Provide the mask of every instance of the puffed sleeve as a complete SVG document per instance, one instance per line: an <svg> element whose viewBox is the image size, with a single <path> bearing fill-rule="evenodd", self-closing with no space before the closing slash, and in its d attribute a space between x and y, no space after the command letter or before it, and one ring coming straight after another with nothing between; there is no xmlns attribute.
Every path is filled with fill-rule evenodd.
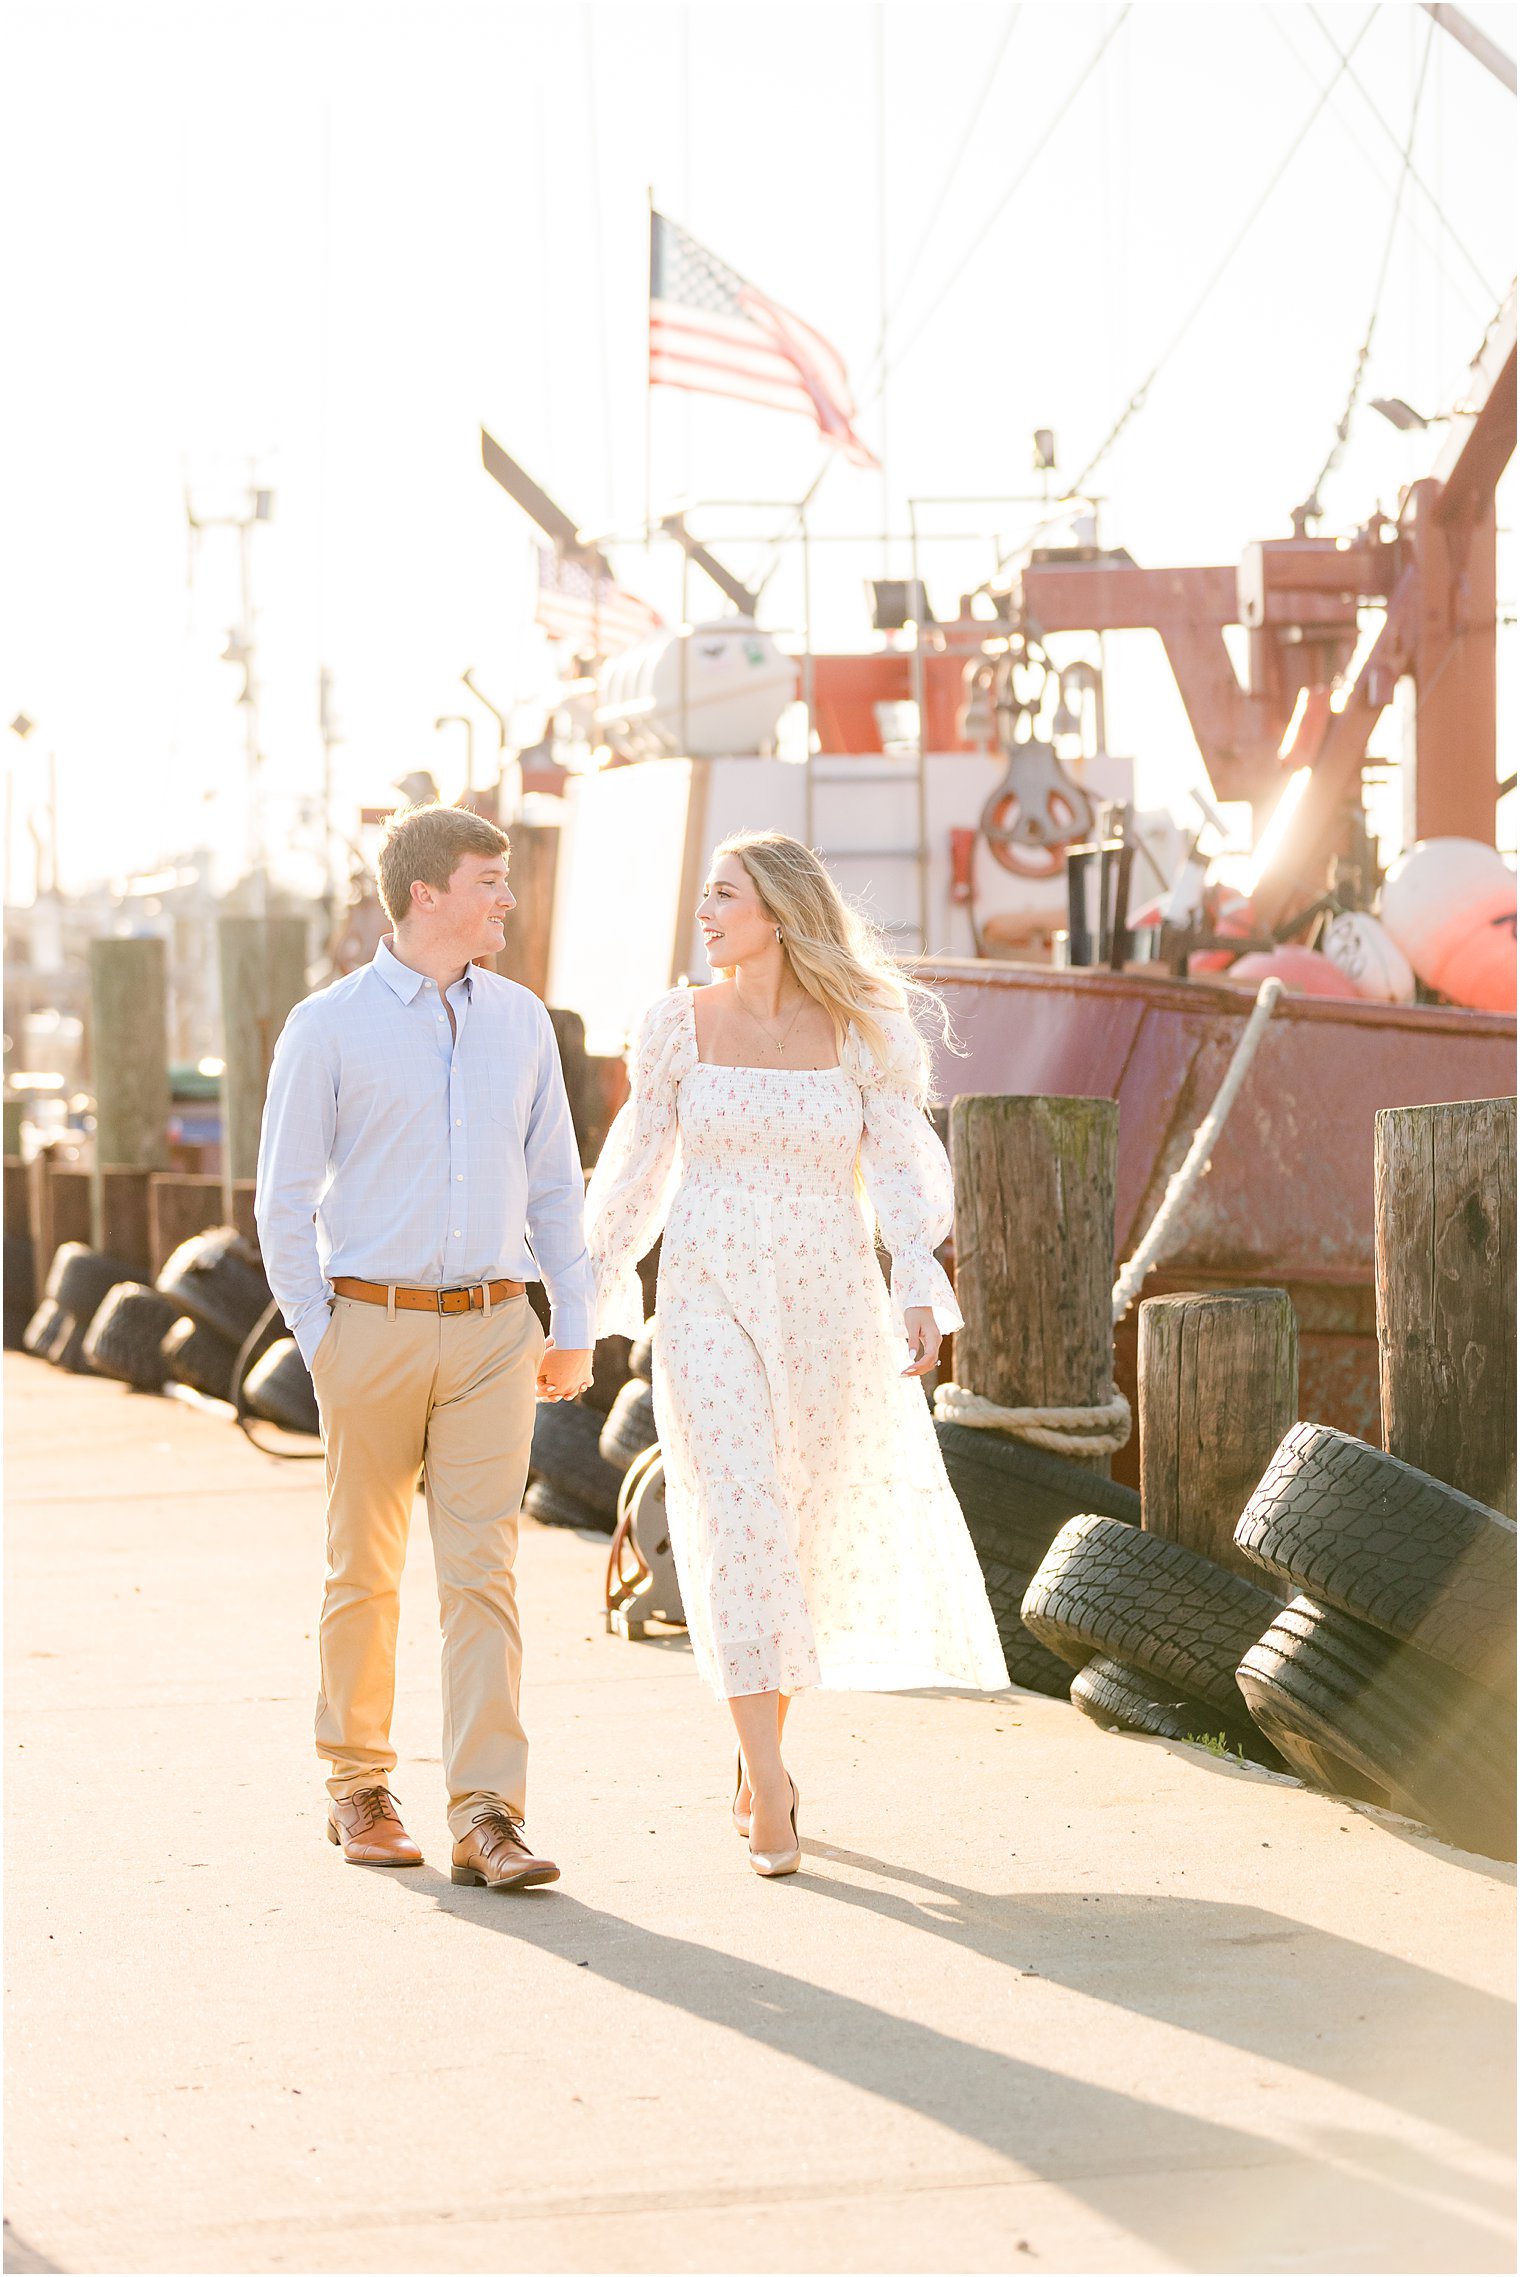
<svg viewBox="0 0 1520 2277"><path fill-rule="evenodd" d="M930 1306L941 1331L950 1334L964 1325L950 1282L933 1252L949 1233L953 1222L953 1185L948 1157L925 1111L928 1085L927 1056L921 1039L906 1014L890 1013L882 1018L890 1048L885 1064L872 1053L854 1028L850 1029L842 1059L860 1084L864 1120L858 1165L891 1265L891 1293L898 1310Z"/></svg>
<svg viewBox="0 0 1520 2277"><path fill-rule="evenodd" d="M678 1132L677 1096L680 1081L695 1057L695 1034L688 989L678 988L657 999L643 1017L630 1060L631 1093L609 1130L586 1193L587 1243L597 1287L597 1334L639 1335L644 1324L644 1305L635 1265L651 1248L664 1223L674 1183Z"/></svg>

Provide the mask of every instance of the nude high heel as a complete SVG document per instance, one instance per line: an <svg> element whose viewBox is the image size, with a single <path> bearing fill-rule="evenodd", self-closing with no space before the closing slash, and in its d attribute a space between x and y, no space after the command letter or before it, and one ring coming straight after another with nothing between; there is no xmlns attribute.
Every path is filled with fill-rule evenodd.
<svg viewBox="0 0 1520 2277"><path fill-rule="evenodd" d="M800 1867L802 1856L798 1835L797 1818L800 1796L794 1780L792 1784L791 1828L794 1844L789 1850L780 1852L760 1852L751 1847L749 1853L750 1864L755 1872L764 1878L778 1878L796 1873Z"/></svg>
<svg viewBox="0 0 1520 2277"><path fill-rule="evenodd" d="M750 1814L740 1809L738 1799L744 1780L744 1766L741 1746L737 1753L736 1783L731 1813L732 1821L736 1832L747 1841L750 1831Z"/></svg>

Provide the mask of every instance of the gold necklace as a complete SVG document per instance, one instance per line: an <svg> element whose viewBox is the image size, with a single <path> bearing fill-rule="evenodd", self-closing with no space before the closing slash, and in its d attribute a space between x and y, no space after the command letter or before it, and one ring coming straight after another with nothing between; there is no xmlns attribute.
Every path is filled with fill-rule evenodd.
<svg viewBox="0 0 1520 2277"><path fill-rule="evenodd" d="M733 994L754 1025L759 1029L778 1056L782 1053L808 1001L805 992L780 1041L776 1041L769 1027L745 1004L736 986Z"/></svg>

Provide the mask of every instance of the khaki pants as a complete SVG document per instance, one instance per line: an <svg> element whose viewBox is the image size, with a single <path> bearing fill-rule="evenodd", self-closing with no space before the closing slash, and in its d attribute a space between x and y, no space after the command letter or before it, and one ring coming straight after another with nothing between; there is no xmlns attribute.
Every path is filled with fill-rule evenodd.
<svg viewBox="0 0 1520 2277"><path fill-rule="evenodd" d="M446 1316L388 1308L338 1296L312 1368L326 1455L328 1506L326 1586L321 1621L316 1741L335 1798L370 1784L386 1784L397 1759L390 1743L400 1583L419 1468L423 1468L440 1606L444 1716L443 1749L450 1827L460 1837L483 1803L524 1813L527 1743L518 1713L521 1643L513 1570L535 1411L534 1383L545 1337L526 1297L507 1300L490 1311Z"/></svg>

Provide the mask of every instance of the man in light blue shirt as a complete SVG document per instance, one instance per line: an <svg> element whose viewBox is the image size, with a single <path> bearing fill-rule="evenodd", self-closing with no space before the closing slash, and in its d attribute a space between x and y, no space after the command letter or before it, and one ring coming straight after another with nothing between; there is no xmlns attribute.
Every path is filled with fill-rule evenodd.
<svg viewBox="0 0 1520 2277"><path fill-rule="evenodd" d="M329 1772L328 1835L351 1863L420 1864L388 1786L399 1587L419 1466L424 1474L443 1625L444 1746L455 1881L512 1889L558 1878L558 1868L528 1848L523 1825L527 1743L518 1713L521 1648L513 1569L536 1399L574 1398L590 1381L595 1289L582 1231L583 1180L551 1020L533 993L472 963L500 949L513 899L507 883L508 838L492 824L459 809L429 805L394 817L379 862L380 895L395 927L370 964L296 1006L274 1052L258 1167L256 1213L268 1282L314 1376L328 1466L328 1548L316 1738ZM542 1276L549 1295L552 1333L546 1343L524 1285Z"/></svg>

